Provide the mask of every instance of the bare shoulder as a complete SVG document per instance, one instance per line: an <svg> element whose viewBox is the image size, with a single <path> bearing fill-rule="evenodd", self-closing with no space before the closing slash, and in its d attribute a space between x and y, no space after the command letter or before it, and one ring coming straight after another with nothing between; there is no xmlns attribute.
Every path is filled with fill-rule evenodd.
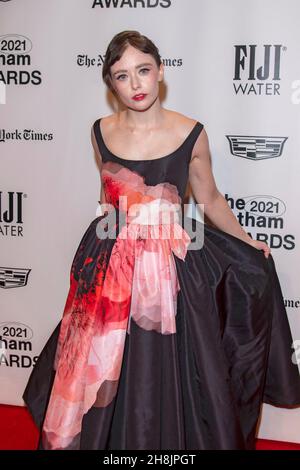
<svg viewBox="0 0 300 470"><path fill-rule="evenodd" d="M165 110L167 113L168 118L171 126L174 131L175 129L183 140L191 131L198 121L183 114L173 110Z"/></svg>
<svg viewBox="0 0 300 470"><path fill-rule="evenodd" d="M113 113L115 114L112 114L104 116L101 117L101 127L104 132L108 132L109 133L115 129L117 125L118 120L118 116L117 113Z"/></svg>
<svg viewBox="0 0 300 470"><path fill-rule="evenodd" d="M171 113L170 116L174 123L174 128L177 128L179 133L180 131L182 140L187 136L188 136L191 131L198 121L203 126L201 121L191 118L183 114L173 111L168 111ZM194 144L192 151L190 162L196 157L200 158L204 158L208 156L209 152L208 136L204 127L202 127L201 131L198 136Z"/></svg>

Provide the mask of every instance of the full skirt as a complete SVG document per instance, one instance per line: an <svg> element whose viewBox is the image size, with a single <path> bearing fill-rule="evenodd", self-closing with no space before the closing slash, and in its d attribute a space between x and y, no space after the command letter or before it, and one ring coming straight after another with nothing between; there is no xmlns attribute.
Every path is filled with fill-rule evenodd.
<svg viewBox="0 0 300 470"><path fill-rule="evenodd" d="M142 328L132 318L130 334L126 333L123 358L117 392L112 402L106 406L93 406L83 415L79 449L184 450L254 449L262 402L283 407L300 406L300 382L298 366L292 362L292 337L274 261L271 255L266 259L263 253L231 235L205 224L203 228L204 242L201 248L188 251L184 260L174 257L180 288L177 299L176 332L168 335ZM61 324L60 321L42 351L28 381L23 397L38 427L42 428L55 375L54 361ZM101 216L93 220L83 235L72 264L71 273L77 281L82 277L90 289L94 281L95 266L108 261L115 239L97 240L95 227ZM40 438L39 449L44 448ZM194 226L201 223L193 219Z"/></svg>

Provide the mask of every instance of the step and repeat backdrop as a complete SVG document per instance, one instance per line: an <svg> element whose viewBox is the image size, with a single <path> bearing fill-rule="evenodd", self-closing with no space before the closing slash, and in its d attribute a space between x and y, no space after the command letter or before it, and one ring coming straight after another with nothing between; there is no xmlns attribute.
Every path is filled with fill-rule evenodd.
<svg viewBox="0 0 300 470"><path fill-rule="evenodd" d="M164 88L161 99L163 106L203 122L209 137L213 169L217 185L243 227L255 238L266 241L271 247L281 284L294 340L291 346L291 360L300 363L300 220L299 216L300 184L300 113L300 31L298 25L300 2L276 0L154 0L0 0L0 315L0 403L23 405L22 394L29 375L44 344L61 318L68 291L71 263L81 237L89 224L97 215L101 184L90 136L92 123L98 118L117 111L117 104L102 82L101 73L106 48L113 35L124 30L138 30L153 40L158 47L165 67ZM258 437L300 442L300 409L283 409L264 404Z"/></svg>

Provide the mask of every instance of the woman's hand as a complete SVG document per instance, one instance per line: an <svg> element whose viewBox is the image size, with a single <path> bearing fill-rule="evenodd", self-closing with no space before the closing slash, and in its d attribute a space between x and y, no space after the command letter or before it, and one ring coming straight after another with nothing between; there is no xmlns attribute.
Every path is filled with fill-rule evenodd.
<svg viewBox="0 0 300 470"><path fill-rule="evenodd" d="M264 242L263 241L255 240L252 239L251 242L249 242L250 245L259 250L263 250L264 251L264 255L267 259L271 251L271 250L269 246Z"/></svg>

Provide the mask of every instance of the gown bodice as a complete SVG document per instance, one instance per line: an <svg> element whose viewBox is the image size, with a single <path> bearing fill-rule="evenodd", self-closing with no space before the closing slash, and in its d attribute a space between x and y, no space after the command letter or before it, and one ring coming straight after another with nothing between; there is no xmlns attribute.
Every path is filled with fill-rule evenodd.
<svg viewBox="0 0 300 470"><path fill-rule="evenodd" d="M203 126L198 120L188 135L177 149L169 154L155 159L139 160L131 160L119 157L115 155L109 150L104 141L101 131L100 125L101 117L94 122L94 133L99 149L102 158L102 162L105 163L109 161L117 163L142 176L146 185L153 186L158 184L167 182L175 186L181 199L185 198L184 197L188 180L189 166L192 151L197 138L202 130Z"/></svg>

